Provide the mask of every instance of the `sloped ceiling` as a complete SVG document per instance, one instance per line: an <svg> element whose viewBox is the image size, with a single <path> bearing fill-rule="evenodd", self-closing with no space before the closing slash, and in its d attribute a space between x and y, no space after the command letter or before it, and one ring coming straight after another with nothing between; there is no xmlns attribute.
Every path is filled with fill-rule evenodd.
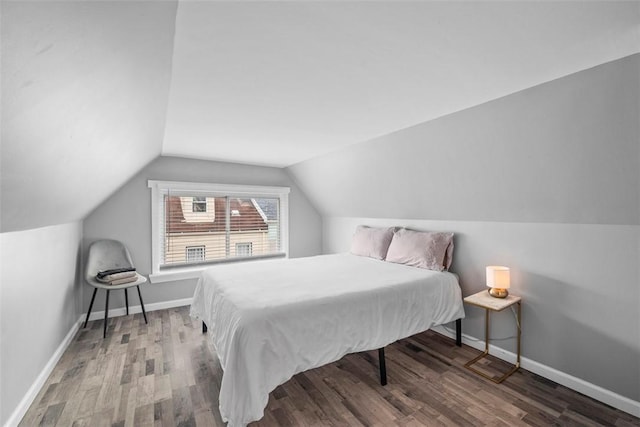
<svg viewBox="0 0 640 427"><path fill-rule="evenodd" d="M13 231L80 220L145 165L161 153L170 77L175 17L178 2L8 2L2 1L2 82L1 219L2 231Z"/></svg>
<svg viewBox="0 0 640 427"><path fill-rule="evenodd" d="M639 51L639 2L544 1L530 2L435 2L349 2L181 2L178 9L171 90L162 152L169 154L284 167L353 143L364 141L628 55Z"/></svg>
<svg viewBox="0 0 640 427"><path fill-rule="evenodd" d="M1 231L12 231L80 220L151 160L161 154L283 167L447 114L639 51L639 2L599 2L301 2L135 1L2 2L2 74Z"/></svg>

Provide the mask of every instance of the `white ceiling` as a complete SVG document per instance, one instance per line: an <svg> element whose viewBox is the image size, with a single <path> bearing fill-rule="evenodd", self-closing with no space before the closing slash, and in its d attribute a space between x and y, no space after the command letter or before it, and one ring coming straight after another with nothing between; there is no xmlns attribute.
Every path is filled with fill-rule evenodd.
<svg viewBox="0 0 640 427"><path fill-rule="evenodd" d="M360 142L463 109L640 51L640 2L226 2L181 2L178 6L167 116L162 150L163 154L284 167L347 145Z"/></svg>
<svg viewBox="0 0 640 427"><path fill-rule="evenodd" d="M639 51L640 2L389 2L163 1L1 1L0 21L2 59L0 185L0 231L14 231L81 220L159 154L278 166L287 166L344 146L376 137ZM37 209L25 209L37 200Z"/></svg>

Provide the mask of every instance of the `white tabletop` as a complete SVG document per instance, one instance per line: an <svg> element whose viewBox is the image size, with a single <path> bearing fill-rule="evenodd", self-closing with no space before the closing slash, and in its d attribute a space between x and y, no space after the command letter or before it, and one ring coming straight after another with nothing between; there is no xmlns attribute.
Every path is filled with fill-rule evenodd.
<svg viewBox="0 0 640 427"><path fill-rule="evenodd" d="M486 289L477 293L464 298L464 302L470 304L495 311L500 311L512 305L521 301L521 297L512 295L509 295L505 298L497 298L490 295Z"/></svg>

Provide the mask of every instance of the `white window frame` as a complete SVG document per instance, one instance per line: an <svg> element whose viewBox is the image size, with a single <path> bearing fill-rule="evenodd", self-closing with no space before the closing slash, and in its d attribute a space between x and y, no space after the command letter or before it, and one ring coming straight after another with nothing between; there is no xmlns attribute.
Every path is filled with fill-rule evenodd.
<svg viewBox="0 0 640 427"><path fill-rule="evenodd" d="M238 242L236 243L235 244L235 253L237 257L244 256L252 256L252 242ZM248 255L239 255L238 253L238 249L242 247L247 248L249 253Z"/></svg>
<svg viewBox="0 0 640 427"><path fill-rule="evenodd" d="M186 246L185 251L185 257L187 261L188 262L192 262L189 260L190 256L190 252L197 252L202 254L201 258L195 261L196 262L204 262L206 259L206 246L202 245L197 245L199 246Z"/></svg>
<svg viewBox="0 0 640 427"><path fill-rule="evenodd" d="M206 197L202 197L198 196L199 197L197 198L201 198L205 200L195 200L197 197L194 197L192 201L192 212L197 213L206 213L207 211L207 201ZM204 206L204 210L197 210L195 209L196 205L201 205L203 204Z"/></svg>
<svg viewBox="0 0 640 427"><path fill-rule="evenodd" d="M241 197L250 197L279 198L280 232L280 249L288 259L289 253L289 211L288 196L290 192L290 187L282 187L204 183L169 181L148 180L148 186L151 190L151 238L152 270L149 276L151 283L158 283L178 280L198 278L200 274L208 265L198 265L172 268L161 270L160 265L162 257L161 227L162 223L159 210L162 206L162 198L168 191L177 192L210 194L215 193ZM230 262L249 262L253 260L244 258L236 261L230 260Z"/></svg>

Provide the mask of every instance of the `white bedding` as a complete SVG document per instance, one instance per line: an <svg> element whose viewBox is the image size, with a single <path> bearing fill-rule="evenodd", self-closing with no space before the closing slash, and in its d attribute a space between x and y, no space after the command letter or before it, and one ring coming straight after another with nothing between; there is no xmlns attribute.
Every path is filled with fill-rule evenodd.
<svg viewBox="0 0 640 427"><path fill-rule="evenodd" d="M262 417L270 392L297 373L333 362L349 353L376 349L441 324L465 317L457 278L454 274L427 270L346 254L262 261L237 265L219 265L205 270L197 284L191 309L191 316L204 321L209 328L223 371L219 400L220 414L230 427L243 426Z"/></svg>

